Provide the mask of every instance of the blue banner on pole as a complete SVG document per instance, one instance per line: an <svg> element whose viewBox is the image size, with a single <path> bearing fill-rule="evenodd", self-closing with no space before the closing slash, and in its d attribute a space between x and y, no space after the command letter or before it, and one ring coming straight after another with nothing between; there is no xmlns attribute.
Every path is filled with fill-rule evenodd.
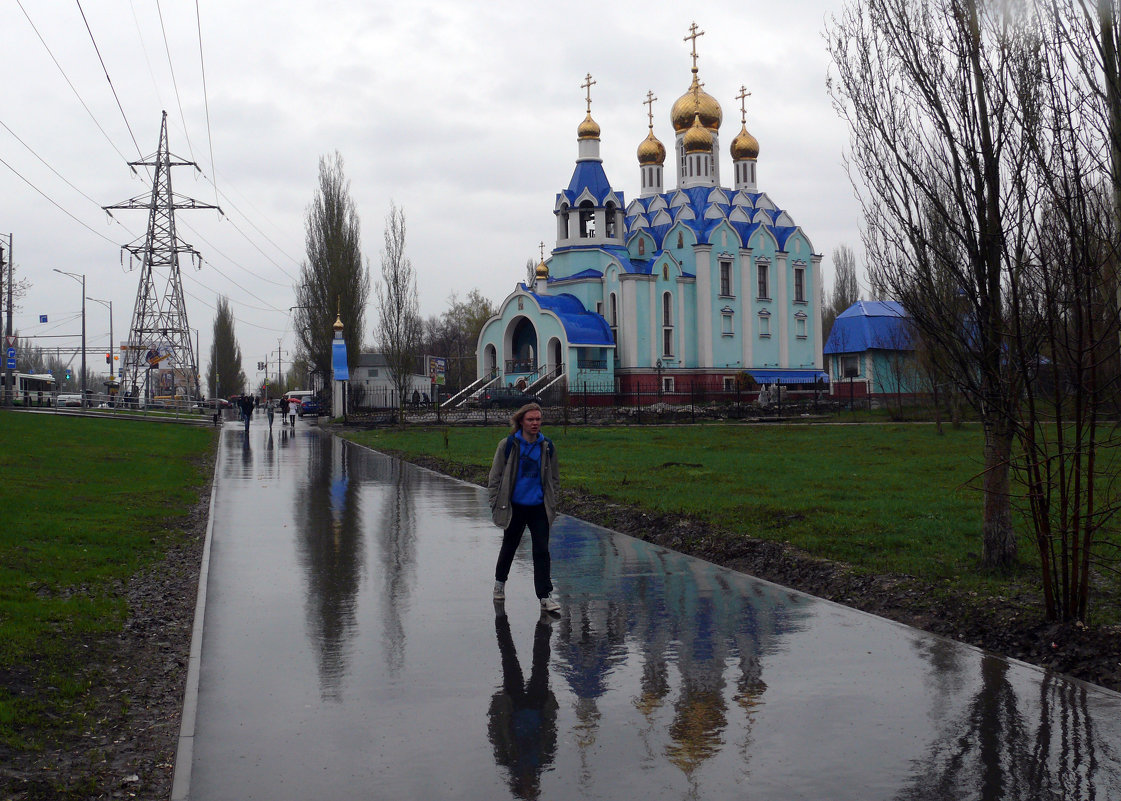
<svg viewBox="0 0 1121 801"><path fill-rule="evenodd" d="M333 379L337 381L344 381L349 380L349 373L347 357L347 352L345 340L337 339L332 341L332 357Z"/></svg>

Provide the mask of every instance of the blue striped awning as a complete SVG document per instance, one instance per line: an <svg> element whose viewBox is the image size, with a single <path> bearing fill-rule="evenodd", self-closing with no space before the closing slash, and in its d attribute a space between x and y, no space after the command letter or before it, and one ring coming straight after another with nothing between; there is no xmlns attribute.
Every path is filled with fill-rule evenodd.
<svg viewBox="0 0 1121 801"><path fill-rule="evenodd" d="M829 374L820 370L788 370L766 369L748 369L747 372L761 384L773 384L777 383L781 385L794 384L813 384L820 378L823 383L829 384Z"/></svg>

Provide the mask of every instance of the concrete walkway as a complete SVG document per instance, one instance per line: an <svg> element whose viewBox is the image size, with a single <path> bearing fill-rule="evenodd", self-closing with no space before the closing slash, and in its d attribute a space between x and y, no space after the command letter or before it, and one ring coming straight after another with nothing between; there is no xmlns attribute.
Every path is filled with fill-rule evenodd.
<svg viewBox="0 0 1121 801"><path fill-rule="evenodd" d="M731 799L959 799L1121 798L1121 696L754 579L562 516L553 530L553 572L563 613L542 619L533 594L527 536L511 574L505 606L493 607L490 592L500 533L488 520L484 491L342 442L301 421L293 432L276 425L271 436L258 416L247 439L236 424L227 424L220 445L190 681L173 798L212 801L259 799Z"/></svg>

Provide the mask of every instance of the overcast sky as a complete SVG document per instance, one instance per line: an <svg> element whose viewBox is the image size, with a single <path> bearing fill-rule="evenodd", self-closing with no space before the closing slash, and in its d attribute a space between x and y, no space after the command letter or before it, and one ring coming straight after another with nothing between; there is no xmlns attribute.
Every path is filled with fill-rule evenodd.
<svg viewBox="0 0 1121 801"><path fill-rule="evenodd" d="M33 284L14 319L21 336L75 334L74 339L38 339L45 346L78 344L81 287L53 268L86 274L88 296L113 301L115 340L126 339L140 278L119 248L146 232L144 211L116 211L112 221L99 208L151 191L149 176L126 165L156 151L162 109L167 111L171 151L203 170L180 167L171 172L175 191L224 208L226 218L205 209L177 213L180 237L202 253L202 268L182 265L189 323L200 331L201 367L207 364L216 297L230 297L246 374L255 382L257 361L295 350L288 308L304 250L304 215L315 193L319 156L339 150L361 221L363 250L377 281L384 222L391 199L406 212L407 250L417 273L422 316L440 314L451 294L478 289L497 304L511 292L543 239L548 250L555 244L554 196L568 184L577 154L576 129L584 115L584 75L593 74L592 114L601 127L604 168L614 188L630 200L638 195L637 147L647 133L646 91L654 91L655 134L672 150L671 104L690 86L690 46L683 39L694 19L705 35L698 40L700 79L722 106L721 170L730 185L729 144L739 130L739 86L748 88L747 128L760 142L758 187L792 215L825 259L826 289L832 281L830 254L839 243L859 247L859 214L842 160L849 138L824 89L829 65L822 34L826 17L841 12L843 0L789 0L783 3L710 2L691 13L678 4L642 3L411 2L197 0L154 0L9 0L0 5L4 42L0 110L0 234L12 233L18 274ZM92 353L109 341L108 310L90 302L86 327ZM374 311L371 299L364 339L371 342ZM669 160L665 180L667 190L677 182Z"/></svg>

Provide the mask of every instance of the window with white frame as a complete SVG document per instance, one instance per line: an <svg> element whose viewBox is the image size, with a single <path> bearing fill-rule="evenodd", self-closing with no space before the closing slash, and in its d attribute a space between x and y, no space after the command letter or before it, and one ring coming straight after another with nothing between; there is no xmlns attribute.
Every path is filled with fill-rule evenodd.
<svg viewBox="0 0 1121 801"><path fill-rule="evenodd" d="M762 338L769 338L771 335L771 324L770 320L771 316L769 312L764 310L758 314L759 322L759 336Z"/></svg>
<svg viewBox="0 0 1121 801"><path fill-rule="evenodd" d="M736 378L732 376L723 376L723 388L726 393L734 392L736 388Z"/></svg>
<svg viewBox="0 0 1121 801"><path fill-rule="evenodd" d="M733 318L734 312L732 308L727 306L721 309L722 327L722 335L727 337L734 336L734 320Z"/></svg>
<svg viewBox="0 0 1121 801"><path fill-rule="evenodd" d="M805 290L805 267L796 266L794 269L794 302L806 303Z"/></svg>
<svg viewBox="0 0 1121 801"><path fill-rule="evenodd" d="M758 294L758 299L769 299L769 263L762 262L757 264Z"/></svg>
<svg viewBox="0 0 1121 801"><path fill-rule="evenodd" d="M672 305L672 294L665 291L662 295L662 323L663 327L662 338L662 356L673 356L673 328Z"/></svg>
<svg viewBox="0 0 1121 801"><path fill-rule="evenodd" d="M721 260L719 263L720 279L720 296L729 297L733 295L732 288L732 262L727 260Z"/></svg>
<svg viewBox="0 0 1121 801"><path fill-rule="evenodd" d="M669 376L663 376L662 380L662 384L663 392L668 393L672 393L675 391L674 386L674 378Z"/></svg>
<svg viewBox="0 0 1121 801"><path fill-rule="evenodd" d="M617 297L615 293L611 293L609 297L609 325L611 330L613 341L618 345L618 332L617 309Z"/></svg>
<svg viewBox="0 0 1121 801"><path fill-rule="evenodd" d="M841 377L855 377L859 375L859 357L856 355L843 355L840 357L841 373Z"/></svg>
<svg viewBox="0 0 1121 801"><path fill-rule="evenodd" d="M804 313L800 312L795 315L796 329L796 337L800 339L807 339L807 317Z"/></svg>

